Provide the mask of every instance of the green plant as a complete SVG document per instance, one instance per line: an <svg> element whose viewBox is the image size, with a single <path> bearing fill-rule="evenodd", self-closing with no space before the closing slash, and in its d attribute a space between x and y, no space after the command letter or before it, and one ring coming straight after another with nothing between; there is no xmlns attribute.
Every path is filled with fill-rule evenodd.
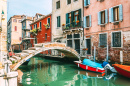
<svg viewBox="0 0 130 86"><path fill-rule="evenodd" d="M15 64L15 61L13 59L12 64Z"/></svg>
<svg viewBox="0 0 130 86"><path fill-rule="evenodd" d="M44 24L45 28L48 29L50 27L49 22L48 24Z"/></svg>
<svg viewBox="0 0 130 86"><path fill-rule="evenodd" d="M32 29L34 30L30 30L30 33L34 35L36 35L38 31L36 30L38 29Z"/></svg>

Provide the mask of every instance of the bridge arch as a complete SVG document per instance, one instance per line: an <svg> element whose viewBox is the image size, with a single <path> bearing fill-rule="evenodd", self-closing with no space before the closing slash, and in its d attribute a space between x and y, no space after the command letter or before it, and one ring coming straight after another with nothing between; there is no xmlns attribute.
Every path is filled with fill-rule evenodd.
<svg viewBox="0 0 130 86"><path fill-rule="evenodd" d="M65 54L65 56L71 56L71 57L79 59L80 57L76 50L73 49L69 47L67 47L65 43L42 43L38 44L35 44L34 47L32 47L27 50L23 50L21 54L21 55L27 53L25 54L29 54L27 56L22 59L18 61L19 62L15 64L11 69L12 70L17 70L17 68L21 65L27 60L36 55L44 51L51 50L56 50L61 52ZM17 56L19 55L17 54L16 54Z"/></svg>

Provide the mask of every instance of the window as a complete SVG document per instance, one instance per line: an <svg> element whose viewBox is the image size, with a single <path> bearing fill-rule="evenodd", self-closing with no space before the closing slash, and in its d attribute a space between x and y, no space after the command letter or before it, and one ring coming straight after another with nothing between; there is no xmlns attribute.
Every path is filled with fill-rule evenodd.
<svg viewBox="0 0 130 86"><path fill-rule="evenodd" d="M103 34L99 34L99 46L102 47L100 46L105 47L107 46L107 34L105 33Z"/></svg>
<svg viewBox="0 0 130 86"><path fill-rule="evenodd" d="M90 5L90 0L84 0L84 5L85 7L89 5Z"/></svg>
<svg viewBox="0 0 130 86"><path fill-rule="evenodd" d="M23 40L22 39L22 37L19 37L19 41Z"/></svg>
<svg viewBox="0 0 130 86"><path fill-rule="evenodd" d="M111 22L122 21L123 19L123 12L122 8L123 10L122 5L120 5L113 7L109 8L109 22Z"/></svg>
<svg viewBox="0 0 130 86"><path fill-rule="evenodd" d="M84 19L84 28L91 27L91 15L87 15L89 16L85 16Z"/></svg>
<svg viewBox="0 0 130 86"><path fill-rule="evenodd" d="M101 24L104 24L105 22L105 11L102 11L101 14Z"/></svg>
<svg viewBox="0 0 130 86"><path fill-rule="evenodd" d="M25 22L23 22L23 27L25 27Z"/></svg>
<svg viewBox="0 0 130 86"><path fill-rule="evenodd" d="M31 29L32 31L32 27L31 25Z"/></svg>
<svg viewBox="0 0 130 86"><path fill-rule="evenodd" d="M21 23L21 20L19 20L19 23Z"/></svg>
<svg viewBox="0 0 130 86"><path fill-rule="evenodd" d="M37 24L34 24L34 29L38 28L37 27Z"/></svg>
<svg viewBox="0 0 130 86"><path fill-rule="evenodd" d="M59 9L60 7L60 1L57 1L56 4L56 9Z"/></svg>
<svg viewBox="0 0 130 86"><path fill-rule="evenodd" d="M74 2L77 1L79 0L74 0Z"/></svg>
<svg viewBox="0 0 130 86"><path fill-rule="evenodd" d="M40 29L42 28L41 23L42 22L39 23Z"/></svg>
<svg viewBox="0 0 130 86"><path fill-rule="evenodd" d="M71 0L67 0L67 4L71 4Z"/></svg>
<svg viewBox="0 0 130 86"><path fill-rule="evenodd" d="M108 16L107 9L99 12L98 13L98 25L107 24L108 22Z"/></svg>
<svg viewBox="0 0 130 86"><path fill-rule="evenodd" d="M113 32L112 35L112 46L115 47L121 47L121 32Z"/></svg>
<svg viewBox="0 0 130 86"><path fill-rule="evenodd" d="M17 31L17 26L15 26L15 31Z"/></svg>
<svg viewBox="0 0 130 86"><path fill-rule="evenodd" d="M47 25L48 23L50 27L50 18L47 19Z"/></svg>
<svg viewBox="0 0 130 86"><path fill-rule="evenodd" d="M71 12L66 14L66 27L80 27L81 25L81 20L82 22L81 15L81 9L75 11L71 11Z"/></svg>
<svg viewBox="0 0 130 86"><path fill-rule="evenodd" d="M60 16L58 16L57 19L57 27L60 27Z"/></svg>
<svg viewBox="0 0 130 86"><path fill-rule="evenodd" d="M74 38L80 38L80 34L74 34Z"/></svg>
<svg viewBox="0 0 130 86"><path fill-rule="evenodd" d="M45 40L47 40L47 33L45 33Z"/></svg>
<svg viewBox="0 0 130 86"><path fill-rule="evenodd" d="M114 9L113 7L113 11L114 21L119 21L119 7L115 7Z"/></svg>
<svg viewBox="0 0 130 86"><path fill-rule="evenodd" d="M13 19L13 22L17 22L17 20L15 19Z"/></svg>
<svg viewBox="0 0 130 86"><path fill-rule="evenodd" d="M67 39L71 39L72 37L72 35L67 35Z"/></svg>

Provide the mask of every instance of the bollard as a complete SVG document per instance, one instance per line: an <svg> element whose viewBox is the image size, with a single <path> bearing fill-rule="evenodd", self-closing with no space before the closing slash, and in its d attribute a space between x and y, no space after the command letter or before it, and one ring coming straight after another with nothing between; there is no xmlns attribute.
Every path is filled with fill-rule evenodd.
<svg viewBox="0 0 130 86"><path fill-rule="evenodd" d="M17 80L18 72L9 72L11 73L7 73L8 82L8 86L17 86Z"/></svg>

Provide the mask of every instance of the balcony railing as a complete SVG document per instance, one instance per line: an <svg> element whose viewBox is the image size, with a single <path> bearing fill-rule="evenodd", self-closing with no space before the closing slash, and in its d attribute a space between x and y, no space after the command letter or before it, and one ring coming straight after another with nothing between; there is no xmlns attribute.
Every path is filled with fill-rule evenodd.
<svg viewBox="0 0 130 86"><path fill-rule="evenodd" d="M62 30L69 30L74 29L78 29L83 27L83 21L80 21L76 22L78 21L70 23L69 23L65 25L66 24L62 24Z"/></svg>

